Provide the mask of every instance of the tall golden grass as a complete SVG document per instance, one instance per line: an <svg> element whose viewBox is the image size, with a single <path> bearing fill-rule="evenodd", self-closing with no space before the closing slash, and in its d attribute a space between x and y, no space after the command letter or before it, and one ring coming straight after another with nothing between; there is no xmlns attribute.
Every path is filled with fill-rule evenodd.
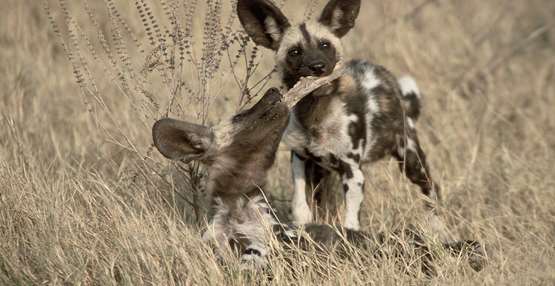
<svg viewBox="0 0 555 286"><path fill-rule="evenodd" d="M349 260L316 258L310 253L298 253L292 268L278 256L271 262L271 272L242 272L232 259L222 268L210 248L200 240L204 208L197 210L188 203L195 200L172 165L153 150L149 131L154 120L166 115L213 124L239 110L241 90L229 69L225 52L218 67L204 67L213 75L204 83L186 58L181 73L165 78L164 72L140 74L159 40L151 44L134 3L152 3L152 10L162 27L172 24L163 7L188 1L87 1L98 26L91 23L84 1L63 1L72 20L67 22L57 0L48 2L50 9L45 10L43 0L3 0L0 24L0 285L60 284L129 285L233 285L246 284L397 285L404 284L465 285L553 285L555 281L555 108L555 2L547 0L518 1L440 0L365 1L356 27L344 40L349 57L365 58L388 67L397 75L412 74L425 94L424 110L417 127L433 171L442 186L444 198L441 211L452 237L481 240L490 250L489 264L479 273L474 272L461 260L441 256L437 263L438 277L428 278L418 272L408 272L392 259L379 260L359 251ZM419 191L400 175L394 162L386 161L368 168L366 196L362 212L362 229L372 231L387 230L404 223L418 223L425 216ZM284 218L291 190L287 149L282 147L268 189ZM203 3L191 19L185 10L178 22L192 19L191 50L201 61L205 15L211 11ZM238 70L240 83L250 60L260 64L253 76L255 83L273 68L272 53L247 47L249 56ZM322 7L323 1L286 1L285 10L299 20ZM121 26L119 43L112 28L111 4L129 26ZM221 1L221 26L226 29L232 6L226 1ZM104 54L98 31L107 37L104 44L118 56L112 61ZM185 88L176 96L171 83L181 82ZM77 46L70 46L75 35L88 35L90 42L81 36ZM63 39L73 57L68 57L59 39ZM56 32L46 10L58 26L62 38ZM234 19L231 31L241 30ZM325 220L335 222L335 213ZM274 76L268 86L278 84ZM235 43L232 54L242 45ZM122 77L131 83L123 86ZM200 89L206 97L197 97Z"/></svg>

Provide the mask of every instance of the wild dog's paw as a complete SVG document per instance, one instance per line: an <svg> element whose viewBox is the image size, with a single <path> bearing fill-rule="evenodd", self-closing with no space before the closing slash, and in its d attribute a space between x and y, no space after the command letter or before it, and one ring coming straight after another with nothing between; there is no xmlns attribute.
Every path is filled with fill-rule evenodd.
<svg viewBox="0 0 555 286"><path fill-rule="evenodd" d="M359 231L360 229L360 224L358 218L359 217L349 216L345 218L344 227L351 230Z"/></svg>
<svg viewBox="0 0 555 286"><path fill-rule="evenodd" d="M297 225L303 225L312 222L312 213L308 205L305 202L304 204L300 203L295 205L292 212L293 212L294 222Z"/></svg>

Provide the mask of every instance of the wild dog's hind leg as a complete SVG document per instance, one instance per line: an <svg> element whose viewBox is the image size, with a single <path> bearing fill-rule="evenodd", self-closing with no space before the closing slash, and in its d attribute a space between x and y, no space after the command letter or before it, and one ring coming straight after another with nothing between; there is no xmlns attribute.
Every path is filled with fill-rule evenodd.
<svg viewBox="0 0 555 286"><path fill-rule="evenodd" d="M291 158L292 164L291 162L292 173L294 188L294 192L292 202L292 211L295 224L300 225L306 224L312 222L312 213L308 205L306 195L306 182L305 163L304 159L300 157L294 152L292 152Z"/></svg>
<svg viewBox="0 0 555 286"><path fill-rule="evenodd" d="M426 159L425 154L421 148L415 130L412 128L407 136L399 138L394 156L399 161L400 169L407 177L411 182L419 186L423 194L427 196L430 199L425 203L431 212L427 223L434 234L439 235L442 239L446 238L446 229L442 221L437 214L437 206L441 198L439 185L433 181Z"/></svg>
<svg viewBox="0 0 555 286"><path fill-rule="evenodd" d="M423 194L427 196L430 200L426 205L433 210L441 198L439 185L433 181L426 159L426 155L421 148L415 130L410 130L407 135L399 138L397 143L397 147L393 155L399 161L400 169L407 177L411 182L419 186Z"/></svg>

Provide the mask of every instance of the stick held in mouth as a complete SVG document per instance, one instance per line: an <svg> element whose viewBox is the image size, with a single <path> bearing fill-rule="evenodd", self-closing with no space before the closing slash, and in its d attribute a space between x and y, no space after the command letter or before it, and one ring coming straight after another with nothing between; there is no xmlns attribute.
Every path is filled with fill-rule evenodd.
<svg viewBox="0 0 555 286"><path fill-rule="evenodd" d="M345 68L342 62L338 62L334 70L330 75L322 77L303 77L295 84L293 88L289 89L283 96L286 105L290 110L298 102L304 97L318 89L334 81L340 77L345 73Z"/></svg>

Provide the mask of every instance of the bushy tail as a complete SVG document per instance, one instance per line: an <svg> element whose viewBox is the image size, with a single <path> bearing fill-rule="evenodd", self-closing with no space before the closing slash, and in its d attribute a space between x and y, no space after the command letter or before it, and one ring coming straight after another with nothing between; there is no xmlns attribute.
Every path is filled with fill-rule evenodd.
<svg viewBox="0 0 555 286"><path fill-rule="evenodd" d="M401 89L402 95L403 104L407 113L408 117L415 121L417 120L420 114L421 108L421 98L422 96L418 87L415 80L410 76L404 76L400 78L399 77L398 82Z"/></svg>

